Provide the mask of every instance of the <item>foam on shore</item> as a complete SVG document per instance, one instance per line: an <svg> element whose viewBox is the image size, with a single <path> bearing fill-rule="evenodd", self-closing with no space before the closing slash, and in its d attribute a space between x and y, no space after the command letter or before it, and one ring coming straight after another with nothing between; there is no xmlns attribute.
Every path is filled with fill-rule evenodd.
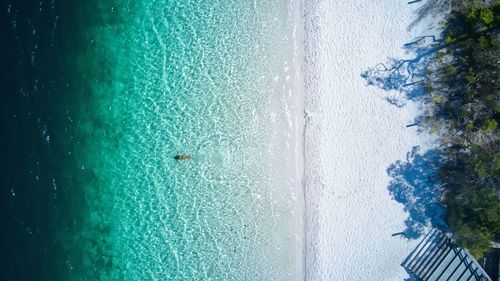
<svg viewBox="0 0 500 281"><path fill-rule="evenodd" d="M430 136L418 133L416 127L406 128L419 113L419 105L408 101L407 106L397 107L387 102L385 98L392 94L375 87L368 87L360 74L373 66L390 58L404 58L412 55L404 53L403 45L419 34L417 30L407 30L414 17L415 6L408 5L405 1L380 1L359 0L355 1L306 1L305 6L305 72L306 90L305 113L306 118L305 139L306 256L306 280L402 280L409 276L399 264L419 241L391 235L405 230L404 222L408 217L403 206L392 199L387 188L390 180L386 169L395 161L404 159L413 146L430 144Z"/></svg>

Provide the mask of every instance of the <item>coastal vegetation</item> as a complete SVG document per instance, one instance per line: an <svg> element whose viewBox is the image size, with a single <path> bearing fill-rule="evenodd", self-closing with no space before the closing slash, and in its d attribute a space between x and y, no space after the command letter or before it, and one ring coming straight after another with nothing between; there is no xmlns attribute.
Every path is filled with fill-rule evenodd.
<svg viewBox="0 0 500 281"><path fill-rule="evenodd" d="M449 15L445 20L443 38L432 50L432 60L426 67L423 82L426 92L425 99L429 106L425 118L425 123L441 137L446 157L439 174L443 185L442 203L447 207L446 220L458 243L478 258L491 249L491 242L500 240L500 99L498 87L498 80L500 72L499 41L500 3L492 1L465 0L453 7Z"/></svg>

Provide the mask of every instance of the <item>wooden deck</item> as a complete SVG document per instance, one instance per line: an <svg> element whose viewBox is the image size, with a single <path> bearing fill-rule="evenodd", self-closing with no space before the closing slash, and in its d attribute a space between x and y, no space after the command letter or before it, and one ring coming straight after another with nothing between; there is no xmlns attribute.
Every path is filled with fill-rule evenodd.
<svg viewBox="0 0 500 281"><path fill-rule="evenodd" d="M492 281L474 258L469 252L459 247L444 233L436 229L432 229L425 237L408 257L403 261L402 266L409 271L413 273L417 279L427 281L468 281L472 280L476 281Z"/></svg>

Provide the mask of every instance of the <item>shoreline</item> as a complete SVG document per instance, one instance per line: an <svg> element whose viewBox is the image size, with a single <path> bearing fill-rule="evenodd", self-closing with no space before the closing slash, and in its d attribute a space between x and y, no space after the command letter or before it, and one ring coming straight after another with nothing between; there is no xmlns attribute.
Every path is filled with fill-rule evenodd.
<svg viewBox="0 0 500 281"><path fill-rule="evenodd" d="M305 84L305 0L295 0L293 20L294 19L293 37L294 47L294 63L295 71L294 75L296 79L293 78L296 97L294 100L295 114L291 114L294 116L296 129L294 130L295 134L295 145L294 154L295 156L296 186L298 201L299 214L297 230L299 231L297 239L301 242L300 256L299 261L301 262L300 267L301 276L299 280L306 280L306 257L307 253L306 244L306 215L305 180L305 120L304 116L305 108L306 91Z"/></svg>

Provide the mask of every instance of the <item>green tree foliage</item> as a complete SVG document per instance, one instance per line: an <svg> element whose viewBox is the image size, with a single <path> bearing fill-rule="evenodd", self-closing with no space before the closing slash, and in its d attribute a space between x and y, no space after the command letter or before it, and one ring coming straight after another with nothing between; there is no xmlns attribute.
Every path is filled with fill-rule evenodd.
<svg viewBox="0 0 500 281"><path fill-rule="evenodd" d="M481 9L480 13L480 17L479 15L481 22L482 22L487 25L493 22L495 17L492 10L488 8L483 8L485 9Z"/></svg>
<svg viewBox="0 0 500 281"><path fill-rule="evenodd" d="M492 131L497 128L497 123L495 119L488 119L484 121L483 128L486 131Z"/></svg>
<svg viewBox="0 0 500 281"><path fill-rule="evenodd" d="M450 227L456 235L457 242L464 247L470 250L472 254L479 258L490 249L490 242L500 235L500 204L499 195L500 183L499 179L500 173L500 151L493 155L487 151L478 147L474 147L466 153L457 152L444 167L441 172L441 176L446 185L446 192L443 200L447 207L447 219Z"/></svg>
<svg viewBox="0 0 500 281"><path fill-rule="evenodd" d="M429 94L429 120L433 120L432 127L441 134L448 157L440 173L444 188L443 202L447 207L447 221L459 244L468 249L478 258L490 249L490 241L500 241L500 134L498 126L500 119L500 96L498 84L500 69L498 61L500 48L500 18L500 4L490 4L496 1L463 0L451 13L446 22L442 47L436 55L432 68L441 70L429 73L425 86Z"/></svg>

